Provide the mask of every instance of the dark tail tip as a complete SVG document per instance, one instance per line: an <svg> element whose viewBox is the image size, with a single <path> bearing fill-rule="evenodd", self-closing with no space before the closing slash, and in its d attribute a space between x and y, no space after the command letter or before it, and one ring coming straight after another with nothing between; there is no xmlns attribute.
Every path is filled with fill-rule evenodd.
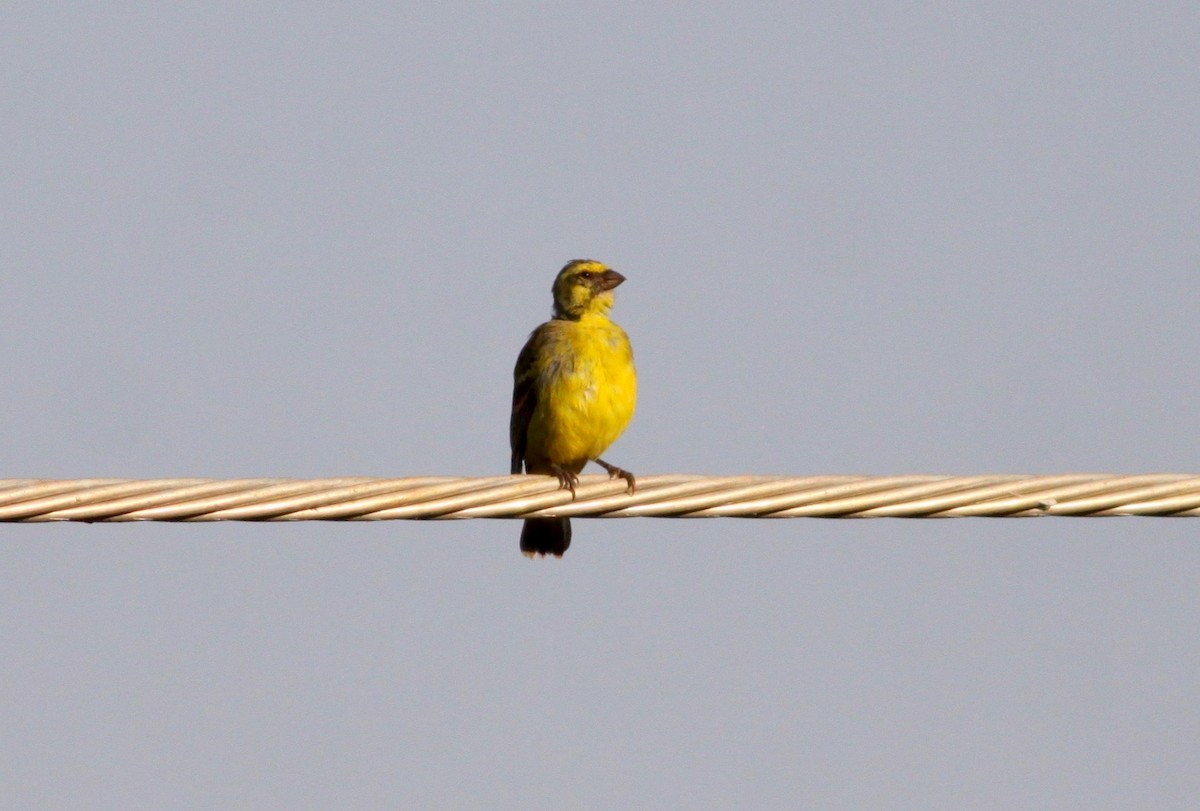
<svg viewBox="0 0 1200 811"><path fill-rule="evenodd" d="M560 558L570 545L571 529L569 518L545 518L543 519L525 519L521 535L520 546L522 553L530 557L549 554Z"/></svg>

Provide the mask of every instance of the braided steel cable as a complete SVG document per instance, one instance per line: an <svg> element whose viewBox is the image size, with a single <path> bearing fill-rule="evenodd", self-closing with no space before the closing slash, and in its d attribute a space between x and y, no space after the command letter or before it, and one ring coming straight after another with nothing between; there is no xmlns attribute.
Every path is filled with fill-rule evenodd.
<svg viewBox="0 0 1200 811"><path fill-rule="evenodd" d="M817 476L813 477L661 475L639 477L637 491L629 495L625 482L598 475L582 476L573 498L553 477L528 475L464 478L449 477L284 479L152 479L0 480L0 522L249 521L439 519L551 517L607 517L878 518L1081 516L1200 516L1200 476L1180 474L1065 474L1061 475L897 476Z"/></svg>

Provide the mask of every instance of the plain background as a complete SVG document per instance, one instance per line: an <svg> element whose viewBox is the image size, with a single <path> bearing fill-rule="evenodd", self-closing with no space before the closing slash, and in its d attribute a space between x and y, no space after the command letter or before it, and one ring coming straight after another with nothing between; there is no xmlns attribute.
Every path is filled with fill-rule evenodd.
<svg viewBox="0 0 1200 811"><path fill-rule="evenodd" d="M924 3L235 4L231 3L6 4L0 14L1 477L476 475L505 473L512 362L528 331L549 315L551 277L569 258L596 257L627 275L613 314L633 338L641 380L638 416L608 458L638 473L920 473L1191 472L1197 470L1197 271L1200 266L1200 14L1195 3ZM1192 808L1200 791L1200 526L1184 518L943 521L580 521L565 560L529 562L517 553L517 522L252 525L0 526L0 806L7 808Z"/></svg>

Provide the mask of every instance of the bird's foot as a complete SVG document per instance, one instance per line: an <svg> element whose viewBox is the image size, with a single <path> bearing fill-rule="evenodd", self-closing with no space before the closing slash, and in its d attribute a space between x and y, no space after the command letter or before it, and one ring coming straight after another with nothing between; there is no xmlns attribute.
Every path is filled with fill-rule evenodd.
<svg viewBox="0 0 1200 811"><path fill-rule="evenodd" d="M576 495L575 489L579 482L579 477L576 473L556 465L552 465L551 470L553 474L558 480L560 489L566 489L570 491L572 496L573 501Z"/></svg>
<svg viewBox="0 0 1200 811"><path fill-rule="evenodd" d="M632 495L635 492L636 484L634 475L628 471L597 458L595 461L606 470L611 478L622 478L628 483L627 492Z"/></svg>

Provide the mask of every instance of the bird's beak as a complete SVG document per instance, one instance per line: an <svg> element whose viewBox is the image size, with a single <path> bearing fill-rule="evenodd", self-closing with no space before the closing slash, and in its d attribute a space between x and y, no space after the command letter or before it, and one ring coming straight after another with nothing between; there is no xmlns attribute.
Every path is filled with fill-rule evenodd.
<svg viewBox="0 0 1200 811"><path fill-rule="evenodd" d="M625 281L625 277L614 270L608 269L598 279L598 286L600 290L605 291L611 290Z"/></svg>

